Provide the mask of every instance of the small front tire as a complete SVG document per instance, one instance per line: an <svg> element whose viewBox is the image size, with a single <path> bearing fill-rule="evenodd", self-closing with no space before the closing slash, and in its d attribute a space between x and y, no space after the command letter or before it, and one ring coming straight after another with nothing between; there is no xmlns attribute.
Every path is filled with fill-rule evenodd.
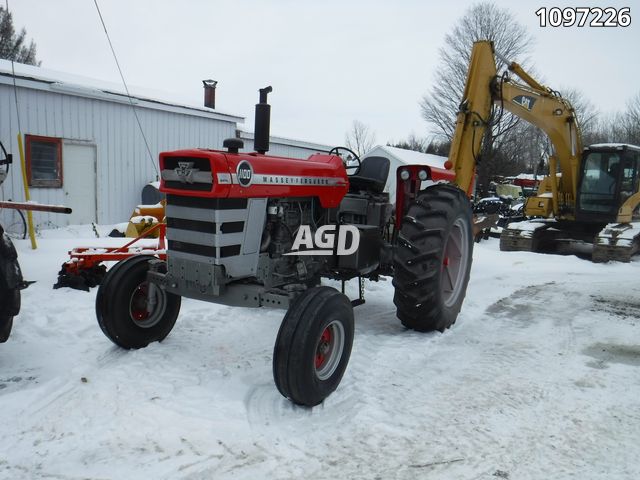
<svg viewBox="0 0 640 480"><path fill-rule="evenodd" d="M163 290L159 287L148 282L146 278L150 261L156 257L140 255L131 257L118 263L108 272L99 288L96 298L96 313L98 322L103 332L111 341L122 348L131 349L142 348L155 341L162 341L172 330L180 309L181 297ZM149 299L154 301L153 306L149 307Z"/></svg>
<svg viewBox="0 0 640 480"><path fill-rule="evenodd" d="M273 363L273 372L276 385L281 394L297 404L311 407L319 404L337 388L342 378L348 363L352 347L354 332L353 308L347 297L331 287L323 286L308 289L296 299L285 315L279 331L274 350Z"/></svg>

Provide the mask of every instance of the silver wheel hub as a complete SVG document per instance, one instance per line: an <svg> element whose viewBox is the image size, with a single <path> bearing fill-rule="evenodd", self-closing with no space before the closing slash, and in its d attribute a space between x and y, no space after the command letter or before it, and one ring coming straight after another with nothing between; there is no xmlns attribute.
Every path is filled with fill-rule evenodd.
<svg viewBox="0 0 640 480"><path fill-rule="evenodd" d="M447 308L453 306L458 300L464 287L467 268L470 260L469 255L469 224L462 218L458 218L452 226L444 248L441 278L441 291L444 304Z"/></svg>

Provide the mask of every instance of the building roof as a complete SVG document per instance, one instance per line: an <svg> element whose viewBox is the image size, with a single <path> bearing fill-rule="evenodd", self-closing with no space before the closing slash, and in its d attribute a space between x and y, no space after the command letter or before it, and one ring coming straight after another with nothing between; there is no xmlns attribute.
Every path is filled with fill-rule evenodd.
<svg viewBox="0 0 640 480"><path fill-rule="evenodd" d="M123 85L90 78L13 62L13 69L10 61L0 59L0 84L13 85L13 70L15 73L16 86L53 92L68 95L96 99L118 103L131 103ZM132 103L138 107L168 111L238 123L244 122L244 117L206 108L168 100L169 94L144 88L129 86Z"/></svg>
<svg viewBox="0 0 640 480"><path fill-rule="evenodd" d="M304 148L321 152L328 152L333 146L305 141L278 136L270 135L270 142L290 146ZM239 139L254 140L254 132L251 132L242 130L238 130Z"/></svg>
<svg viewBox="0 0 640 480"><path fill-rule="evenodd" d="M418 152L385 145L380 145L375 147L369 152L362 157L365 158L369 156L378 155L380 151L387 156L392 157L398 161L405 164L426 165L439 168L443 168L447 158L443 156Z"/></svg>

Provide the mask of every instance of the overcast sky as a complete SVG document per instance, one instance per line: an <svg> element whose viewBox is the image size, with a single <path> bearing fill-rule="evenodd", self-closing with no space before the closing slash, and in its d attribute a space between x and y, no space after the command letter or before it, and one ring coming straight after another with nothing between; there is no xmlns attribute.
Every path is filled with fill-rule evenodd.
<svg viewBox="0 0 640 480"><path fill-rule="evenodd" d="M429 126L421 119L418 101L430 88L445 34L474 2L470 0L379 0L98 0L128 84L143 86L167 92L166 98L202 105L202 78L218 80L217 106L220 111L246 116L248 129L253 129L253 111L259 88L272 84L272 134L330 144L341 144L354 118L374 129L378 143L405 138L408 134L429 135ZM640 0L599 2L584 0L580 5L631 6L632 24L626 28L541 28L534 12L541 7L577 5L568 2L494 0L497 5L507 7L536 40L530 58L549 86L558 89L570 87L580 89L601 112L622 110L626 101L640 91ZM26 26L29 37L36 41L41 67L119 83L119 76L92 0L9 0L16 27Z"/></svg>

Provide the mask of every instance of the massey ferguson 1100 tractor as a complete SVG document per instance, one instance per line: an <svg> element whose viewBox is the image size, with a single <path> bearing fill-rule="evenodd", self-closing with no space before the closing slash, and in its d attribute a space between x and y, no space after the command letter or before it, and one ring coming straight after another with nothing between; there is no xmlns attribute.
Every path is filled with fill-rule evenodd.
<svg viewBox="0 0 640 480"><path fill-rule="evenodd" d="M105 335L122 348L140 348L167 337L178 316L182 296L233 306L286 308L286 312L274 346L273 373L278 390L293 402L310 407L318 404L337 388L349 360L354 332L353 307L364 303L364 278L376 281L382 276L392 276L398 317L405 327L419 331L444 330L455 322L465 295L472 258L472 213L466 190L454 184L454 164L447 169L410 165L389 173L390 163L386 157L370 157L360 162L356 154L344 148L353 159L348 163L338 154L341 147L303 160L268 156L270 107L266 98L272 87L260 89L260 103L256 106L255 153L241 153L242 141L235 138L224 140L224 151L197 149L160 153L161 189L166 195L166 261L140 254L116 264L107 274L97 293L96 306L98 321ZM359 279L359 298L352 300L335 288L321 285L321 278L343 281ZM383 191L389 174L397 181L396 198L392 199ZM421 185L429 179L432 186L421 190Z"/></svg>

